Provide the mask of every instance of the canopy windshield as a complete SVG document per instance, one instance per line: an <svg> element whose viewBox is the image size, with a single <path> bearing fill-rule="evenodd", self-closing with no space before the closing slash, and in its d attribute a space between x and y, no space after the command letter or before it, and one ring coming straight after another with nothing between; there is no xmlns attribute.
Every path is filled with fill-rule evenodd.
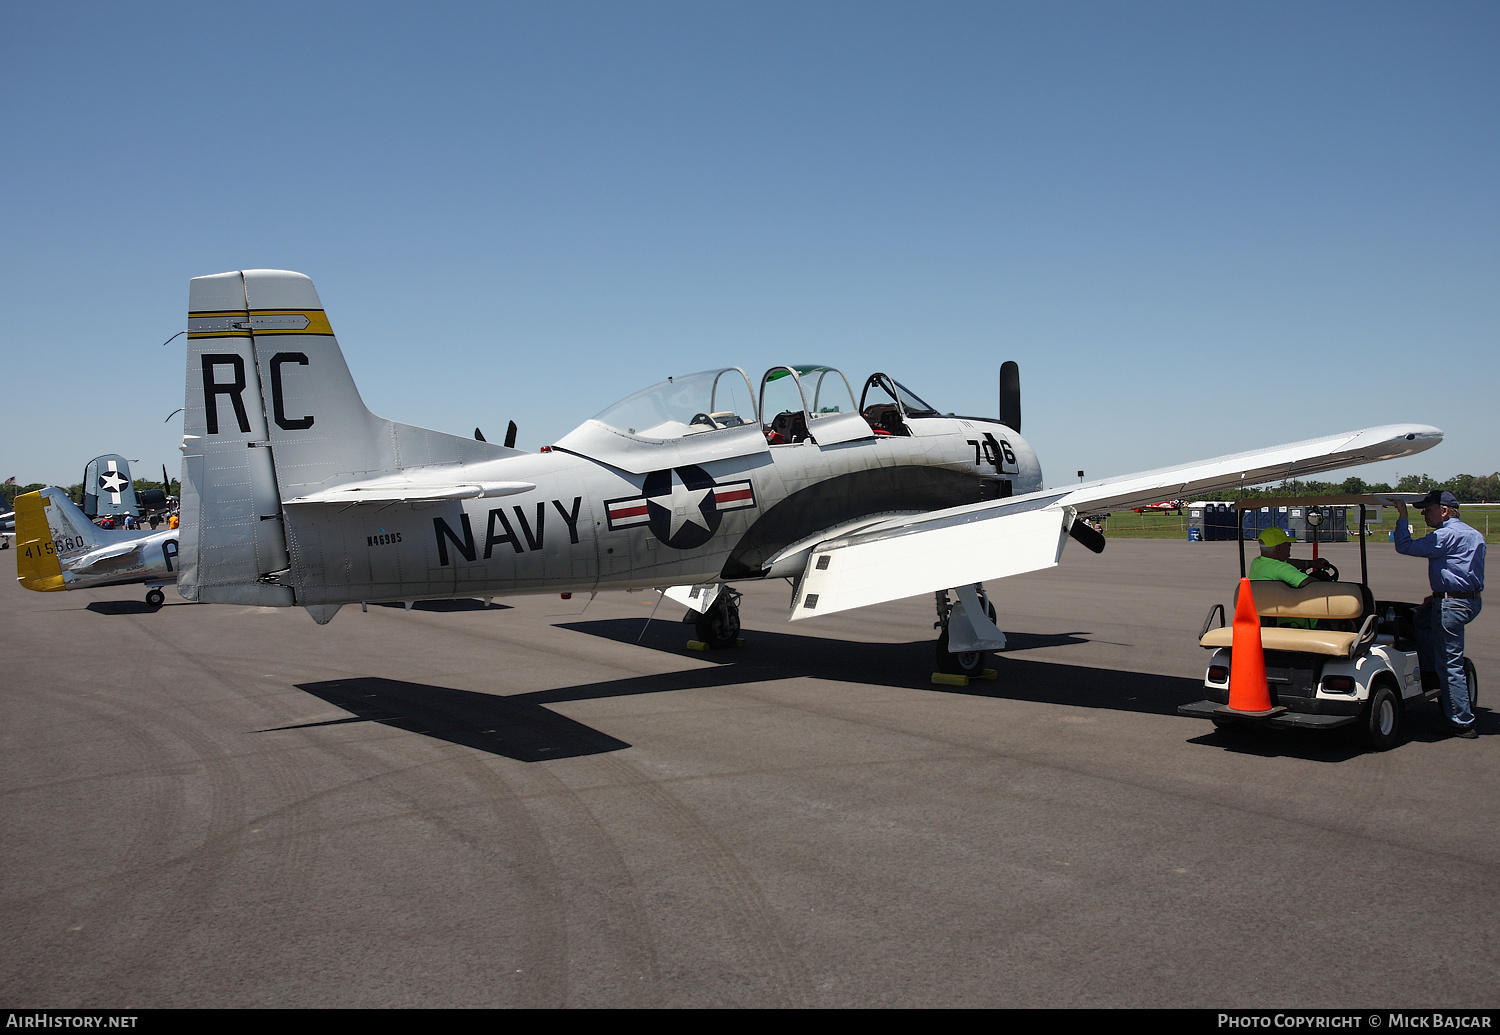
<svg viewBox="0 0 1500 1035"><path fill-rule="evenodd" d="M883 373L876 373L870 377L866 383L859 406L863 411L869 406L898 402L902 410L909 416L924 416L937 415L937 411L899 382Z"/></svg>
<svg viewBox="0 0 1500 1035"><path fill-rule="evenodd" d="M757 423L757 413L748 376L738 368L731 367L674 377L636 393L600 412L593 419L625 433L648 438L674 438Z"/></svg>
<svg viewBox="0 0 1500 1035"><path fill-rule="evenodd" d="M856 410L853 394L846 377L836 368L815 364L774 367L764 375L762 386L762 406L765 414L769 416L784 411L799 411L805 406L808 417L813 419L830 414L850 412Z"/></svg>

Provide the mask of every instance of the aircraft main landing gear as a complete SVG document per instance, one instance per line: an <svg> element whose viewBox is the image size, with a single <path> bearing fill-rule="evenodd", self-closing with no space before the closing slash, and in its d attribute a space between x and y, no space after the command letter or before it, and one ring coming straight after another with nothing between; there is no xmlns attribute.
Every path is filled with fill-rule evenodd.
<svg viewBox="0 0 1500 1035"><path fill-rule="evenodd" d="M739 602L741 594L726 586L710 606L696 617L695 626L699 640L714 649L736 646L740 634Z"/></svg>
<svg viewBox="0 0 1500 1035"><path fill-rule="evenodd" d="M950 600L948 591L940 591L935 594L935 604L938 618L933 626L941 631L935 646L935 660L938 672L953 675L977 676L982 670L987 650L972 650L950 651L950 639L949 624L957 607ZM975 590L991 624L995 621L996 611L981 587L976 586Z"/></svg>
<svg viewBox="0 0 1500 1035"><path fill-rule="evenodd" d="M150 607L157 608L163 606L165 599L164 592L159 588L150 588L146 595L145 601Z"/></svg>

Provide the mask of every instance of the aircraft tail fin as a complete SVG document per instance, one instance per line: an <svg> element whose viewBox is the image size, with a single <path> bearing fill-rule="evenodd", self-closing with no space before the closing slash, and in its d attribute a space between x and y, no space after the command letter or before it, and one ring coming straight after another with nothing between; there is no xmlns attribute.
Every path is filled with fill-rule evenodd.
<svg viewBox="0 0 1500 1035"><path fill-rule="evenodd" d="M298 550L294 516L282 503L381 476L427 467L473 463L516 454L514 449L401 424L375 416L363 403L311 280L299 272L248 270L196 278L190 283L184 427L179 592L188 599L287 606L315 601L297 598L304 573L321 583L325 559Z"/></svg>
<svg viewBox="0 0 1500 1035"><path fill-rule="evenodd" d="M101 534L61 488L49 487L39 491L16 496L17 575L21 586L38 591L58 591L66 588L61 562L88 552L101 542Z"/></svg>
<svg viewBox="0 0 1500 1035"><path fill-rule="evenodd" d="M83 482L83 513L91 520L102 515L126 514L139 515L138 501L126 459L118 455L104 455L91 460L86 466Z"/></svg>

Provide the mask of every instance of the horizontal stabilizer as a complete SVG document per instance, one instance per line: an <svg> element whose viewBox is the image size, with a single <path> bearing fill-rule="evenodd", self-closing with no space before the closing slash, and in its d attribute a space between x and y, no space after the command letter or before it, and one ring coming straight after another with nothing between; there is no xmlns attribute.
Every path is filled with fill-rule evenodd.
<svg viewBox="0 0 1500 1035"><path fill-rule="evenodd" d="M73 564L74 570L83 571L96 565L130 555L138 550L140 546L140 540L147 537L143 536L131 540L114 544L94 550L80 558Z"/></svg>
<svg viewBox="0 0 1500 1035"><path fill-rule="evenodd" d="M532 483L512 481L498 482L444 483L438 484L380 480L334 487L283 501L286 506L306 504L381 504L435 502L469 499L488 498L527 492L536 488Z"/></svg>
<svg viewBox="0 0 1500 1035"><path fill-rule="evenodd" d="M1006 510L983 511L881 531L861 533L819 545L812 552L792 603L791 621L1051 567L1057 563L1076 513L1070 508L1046 506L1045 502Z"/></svg>

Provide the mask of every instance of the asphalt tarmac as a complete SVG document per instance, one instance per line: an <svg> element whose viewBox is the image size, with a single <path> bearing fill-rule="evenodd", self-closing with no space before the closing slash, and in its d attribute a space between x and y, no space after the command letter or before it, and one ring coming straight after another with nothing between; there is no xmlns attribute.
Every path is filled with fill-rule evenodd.
<svg viewBox="0 0 1500 1035"><path fill-rule="evenodd" d="M1495 1007L1499 1005L1500 719L1487 707L1500 691L1500 620L1486 612L1468 630L1482 684L1477 742L1432 735L1436 705L1408 709L1401 744L1369 754L1335 732L1229 737L1175 709L1202 696L1198 631L1210 604L1228 600L1237 572L1233 544L1113 540L1102 557L1071 547L1059 568L992 586L1012 648L995 660L1000 679L961 689L932 684L932 603L924 598L788 625L786 584L743 585L746 648L705 654L684 649L693 632L670 603L642 633L656 594L521 598L345 609L323 628L301 610L193 605L175 596L153 614L138 587L40 595L20 589L0 555L0 861L0 997L8 1007L475 1006ZM1371 579L1379 597L1416 600L1425 595L1425 565L1374 545ZM1324 547L1345 573L1359 571L1355 546Z"/></svg>

